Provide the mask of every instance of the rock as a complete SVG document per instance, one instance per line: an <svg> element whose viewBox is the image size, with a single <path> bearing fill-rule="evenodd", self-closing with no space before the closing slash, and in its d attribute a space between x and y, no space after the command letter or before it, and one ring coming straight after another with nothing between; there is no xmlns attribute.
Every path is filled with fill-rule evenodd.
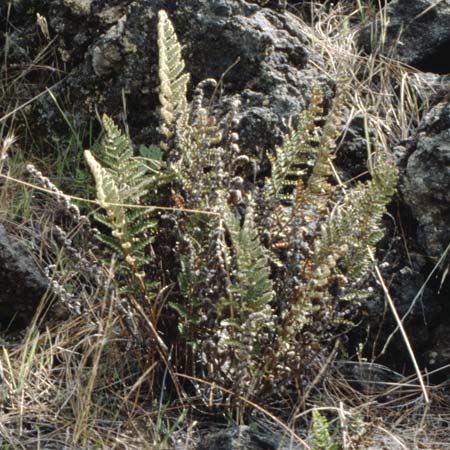
<svg viewBox="0 0 450 450"><path fill-rule="evenodd" d="M93 0L64 0L64 4L68 7L70 8L78 14L88 16L91 12L91 8Z"/></svg>
<svg viewBox="0 0 450 450"><path fill-rule="evenodd" d="M410 342L417 354L420 363L424 363L421 352L427 347L430 337L430 324L438 323L443 313L442 306L435 291L430 287L430 283L425 284L426 278L423 274L427 272L428 267L420 256L410 253L411 263L402 267L395 267L390 279L392 280L389 289L391 295L395 300L395 306L400 317L405 317L404 325L407 331ZM406 351L402 337L398 333L391 346L392 367L399 367L410 363L410 358ZM395 330L397 325L391 314L388 321Z"/></svg>
<svg viewBox="0 0 450 450"><path fill-rule="evenodd" d="M29 322L48 288L48 282L24 247L18 243L12 243L3 225L0 223L0 328L25 326Z"/></svg>
<svg viewBox="0 0 450 450"><path fill-rule="evenodd" d="M419 72L411 74L409 81L417 93L419 101L428 105L435 105L441 102L450 91L450 75L446 74L442 75L428 72Z"/></svg>
<svg viewBox="0 0 450 450"><path fill-rule="evenodd" d="M118 117L122 116L126 102L127 115L126 119L133 141L138 145L158 142L159 113L156 33L157 11L166 9L184 48L183 54L187 70L191 75L191 94L197 83L206 78L223 79L214 99L217 114L224 116L235 99L242 101L239 116L241 123L239 128L241 149L258 156L262 149L272 149L286 131L288 119L305 108L313 80L323 85L327 106L333 95L334 84L315 69L312 63L320 64L319 56L310 55L298 20L291 14L284 14L240 0L192 0L188 2L157 0L150 3L146 0L91 2L47 0L47 15L52 36L58 35L59 53L63 54L70 73L53 91L57 98L64 96L74 114L73 120L78 127L96 120L96 110ZM66 127L60 114L49 96L44 96L32 104L35 120L50 138ZM80 17L84 10L80 5L89 5L91 14Z"/></svg>
<svg viewBox="0 0 450 450"><path fill-rule="evenodd" d="M250 426L238 426L233 428L223 430L216 432L210 432L201 439L199 444L197 450L282 450L298 450L304 447L300 447L294 442L290 442L289 439L284 439L289 442L283 443L281 436L276 433L255 431Z"/></svg>
<svg viewBox="0 0 450 450"><path fill-rule="evenodd" d="M364 119L362 115L357 115L353 119L344 132L336 154L335 164L341 172L340 174L343 180L347 180L355 178L362 181L368 178L360 175L367 172L367 166L368 152L366 135ZM368 134L370 138L375 138L374 129L369 129Z"/></svg>
<svg viewBox="0 0 450 450"><path fill-rule="evenodd" d="M442 102L433 108L425 117L416 136L411 139L404 150L404 154L400 162L402 169L400 187L400 192L406 204L410 207L412 214L418 225L417 232L417 240L419 245L427 255L435 259L440 257L450 242L450 102Z"/></svg>
<svg viewBox="0 0 450 450"><path fill-rule="evenodd" d="M431 371L438 370L433 375L431 382L438 382L448 381L450 378L450 336L449 332L450 330L450 322L447 318L445 321L437 326L432 334L431 344L431 348L426 354L427 361L426 362L429 370Z"/></svg>
<svg viewBox="0 0 450 450"><path fill-rule="evenodd" d="M450 45L450 5L448 1L422 0L395 0L386 5L386 10L381 13L382 18L386 15L388 22L385 26L385 19L378 19L360 33L357 44L368 53L379 47L382 38L381 33L385 28L386 34L384 41L384 48L380 51L384 56L392 57L426 72L445 73L450 71L450 62L446 56Z"/></svg>

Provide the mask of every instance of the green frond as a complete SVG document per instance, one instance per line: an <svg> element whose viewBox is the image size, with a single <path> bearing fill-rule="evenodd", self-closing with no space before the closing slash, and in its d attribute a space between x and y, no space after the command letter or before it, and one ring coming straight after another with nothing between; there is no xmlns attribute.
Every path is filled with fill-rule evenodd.
<svg viewBox="0 0 450 450"><path fill-rule="evenodd" d="M369 257L368 248L373 249L384 234L382 223L382 218L386 211L386 207L395 193L397 184L397 171L393 163L389 162L384 154L378 151L375 155L376 161L370 172L372 179L364 183L359 183L350 191L346 195L341 205L339 205L323 230L320 247L325 249L331 246L344 245L348 248L344 256L346 268L346 276L352 279L357 279L364 271L369 263ZM315 254L322 254L322 250Z"/></svg>
<svg viewBox="0 0 450 450"><path fill-rule="evenodd" d="M193 199L199 198L206 199L212 192L215 179L219 176L223 157L223 150L217 145L222 138L222 134L213 118L208 117L207 111L202 108L197 113L194 123L179 130L177 147L179 152L179 158L174 161L170 164L170 168L178 182L180 182L184 189L190 196ZM189 206L198 208L205 206L200 203L194 202Z"/></svg>
<svg viewBox="0 0 450 450"><path fill-rule="evenodd" d="M96 239L97 239L104 244L111 250L116 254L119 255L122 253L122 249L117 239L104 233L97 233L96 235Z"/></svg>
<svg viewBox="0 0 450 450"><path fill-rule="evenodd" d="M339 446L337 443L333 443L329 430L329 424L327 418L323 415L322 415L318 409L314 408L312 411L311 434L312 434L312 445L314 450L338 450Z"/></svg>
<svg viewBox="0 0 450 450"><path fill-rule="evenodd" d="M123 272L129 272L123 268L128 267L130 274L140 279L140 274L145 266L151 261L146 253L149 246L154 240L154 233L157 227L157 220L151 216L152 208L138 208L141 199L148 194L149 178L147 174L147 167L140 158L135 158L130 144L127 138L107 115L103 115L103 123L105 134L99 149L102 164L98 162L89 150L85 150L85 157L95 179L97 194L97 201L104 211L93 215L97 220L111 230L111 234L105 233L99 233L97 238L121 257L123 263L119 266Z"/></svg>
<svg viewBox="0 0 450 450"><path fill-rule="evenodd" d="M246 313L264 310L269 304L273 298L274 293L271 278L270 280L271 273L268 264L267 257L259 240L259 236L254 222L253 209L250 205L247 209L244 224L241 226L237 217L229 208L225 208L224 215L224 220L231 237L233 250L235 254L236 264L235 275L237 282L233 288L234 292L239 294L242 311Z"/></svg>
<svg viewBox="0 0 450 450"><path fill-rule="evenodd" d="M313 164L315 155L320 141L316 125L316 121L320 118L320 114L322 101L322 94L320 88L314 84L309 107L299 114L297 127L290 129L281 146L276 148L275 155L269 155L269 159L271 163L271 176L266 179L264 197L269 201L273 201L277 199L284 198L285 188L294 186L298 178L306 173L305 168Z"/></svg>
<svg viewBox="0 0 450 450"><path fill-rule="evenodd" d="M133 243L132 248L132 253L137 254L138 252L142 252L146 249L153 243L155 242L155 236L153 235L149 235L142 238L142 239L138 241Z"/></svg>
<svg viewBox="0 0 450 450"><path fill-rule="evenodd" d="M95 218L96 221L107 228L112 229L113 229L113 225L107 215L98 210L94 212Z"/></svg>
<svg viewBox="0 0 450 450"><path fill-rule="evenodd" d="M150 182L147 176L148 169L142 158L134 157L132 148L126 135L123 134L110 117L103 115L102 121L105 133L100 150L100 158L104 167L111 175L115 181L120 193L122 199L122 203L135 204L139 202L140 198L147 193L147 188Z"/></svg>
<svg viewBox="0 0 450 450"><path fill-rule="evenodd" d="M335 320L335 312L330 298L329 289L331 285L336 283L342 287L348 286L357 282L366 271L370 262L369 253L383 236L382 218L390 201L396 190L397 178L397 173L394 165L387 161L384 155L376 153L377 164L371 169L372 180L363 183L359 183L347 193L341 203L337 205L329 217L321 225L319 234L314 238L312 256L302 266L300 271L301 285L300 299L312 302L316 305L320 305L321 315L328 314L330 322ZM355 296L350 292L346 296L347 300Z"/></svg>
<svg viewBox="0 0 450 450"><path fill-rule="evenodd" d="M104 167L110 170L117 170L120 165L125 161L130 159L133 155L130 148L127 136L123 134L110 117L105 114L102 117L102 124L105 132L102 143L102 160Z"/></svg>
<svg viewBox="0 0 450 450"><path fill-rule="evenodd" d="M132 211L127 213L128 229L128 233L132 236L136 236L143 235L148 232L156 229L158 225L158 221L154 218L150 216L149 212L151 209L149 210L138 208L130 210Z"/></svg>

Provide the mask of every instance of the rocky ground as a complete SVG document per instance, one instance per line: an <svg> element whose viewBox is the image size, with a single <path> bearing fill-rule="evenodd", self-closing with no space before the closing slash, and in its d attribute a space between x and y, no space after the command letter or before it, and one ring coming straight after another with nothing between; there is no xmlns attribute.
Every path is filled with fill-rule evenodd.
<svg viewBox="0 0 450 450"><path fill-rule="evenodd" d="M261 150L278 145L287 129L288 120L306 107L312 82L319 82L324 92L326 108L333 98L337 74L332 72L333 60L323 41L313 39L303 24L315 25L307 2L249 2L242 0L193 0L177 1L155 0L23 0L1 3L0 8L0 41L4 49L0 98L0 127L4 136L13 129L25 159L52 160L51 151L77 135L76 151L89 147L100 130L97 116L107 113L126 126L134 146L158 141L159 115L156 30L157 12L164 8L172 20L180 40L192 86L207 78L220 80L214 103L215 114L223 119L238 99L240 150L259 161L256 172L248 175L248 182L259 183L269 169ZM446 51L450 46L450 8L448 2L393 0L380 10L374 5L369 9L373 14L352 38L355 51L360 51L368 66L374 58L389 60L392 67L391 79L373 75L368 90L377 88L384 83L391 85L399 109L386 110L386 103L375 102L367 107L372 116L379 116L381 122L397 115L405 121L383 130L386 147L390 149L400 174L398 193L386 219L388 234L379 247L380 267L422 369L431 371L450 363L449 277L450 169L450 66ZM5 330L13 321L15 331L27 325L49 282L36 263L38 249L14 240L11 222L0 228L0 323ZM396 323L386 308L384 293L374 277L362 321L349 337L350 355L364 338L363 356L369 358L382 353L377 361L397 374L411 375L414 371L400 334L396 331ZM366 131L360 110L343 127L343 134L335 164L343 179L355 178L366 170ZM197 448L240 448L251 449L292 448L242 426L208 435ZM415 111L408 115L403 110L414 93ZM439 371L429 382L440 382L447 379L447 372ZM319 11L330 11L339 7L324 1ZM374 36L384 32L384 46L375 45ZM407 76L399 77L398 63L402 63ZM363 84L362 63L359 73L351 74ZM374 125L367 133L376 135L379 131ZM47 21L36 21L37 14ZM76 161L75 153L66 157Z"/></svg>

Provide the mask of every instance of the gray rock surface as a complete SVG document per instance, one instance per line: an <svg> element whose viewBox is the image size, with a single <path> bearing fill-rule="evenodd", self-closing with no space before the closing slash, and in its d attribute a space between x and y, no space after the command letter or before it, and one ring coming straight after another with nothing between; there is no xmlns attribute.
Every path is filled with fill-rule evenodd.
<svg viewBox="0 0 450 450"><path fill-rule="evenodd" d="M239 426L230 428L215 432L211 432L202 438L196 450L286 450L300 450L302 447L286 438L288 442L283 443L283 440L279 434L268 431L264 433L260 431L253 430L248 426Z"/></svg>
<svg viewBox="0 0 450 450"><path fill-rule="evenodd" d="M10 326L16 326L20 327L26 324L31 318L38 305L48 288L48 282L41 272L32 258L26 251L23 246L18 243L13 243L8 235L4 226L0 223L0 328L4 329Z"/></svg>
<svg viewBox="0 0 450 450"><path fill-rule="evenodd" d="M429 72L418 72L411 75L409 82L417 92L419 97L419 102L429 105L435 105L441 102L450 92L450 74L436 74Z"/></svg>
<svg viewBox="0 0 450 450"><path fill-rule="evenodd" d="M450 63L447 58L447 54L450 43L450 3L446 0L442 1L430 0L392 0L381 15L388 18L384 47L381 54L389 56L425 71L440 73L450 72ZM369 53L379 45L383 28L384 19L374 22L360 33L359 40L359 46Z"/></svg>
<svg viewBox="0 0 450 450"><path fill-rule="evenodd" d="M362 115L356 115L344 131L341 141L339 143L339 148L336 154L335 164L340 170L342 175L342 179L346 180L354 178L365 180L360 175L367 172L367 164L368 152L364 119ZM374 130L369 128L368 132L369 138L374 138Z"/></svg>
<svg viewBox="0 0 450 450"><path fill-rule="evenodd" d="M417 135L411 139L405 148L400 163L402 170L400 192L418 224L417 235L419 245L427 255L435 259L439 257L450 243L450 102L442 102L435 106L425 117Z"/></svg>
<svg viewBox="0 0 450 450"><path fill-rule="evenodd" d="M241 0L192 0L185 2L158 0L150 2L146 0L93 2L84 8L72 1L46 0L51 35L59 34L59 50L72 70L62 83L53 90L57 97L64 95L70 102L75 122L80 124L95 120L95 110L115 116L123 116L125 98L127 113L126 121L135 144L158 142L157 128L159 119L156 30L157 12L161 9L166 9L184 47L183 54L187 69L191 74L191 92L197 83L207 78L223 79L215 99L219 114L223 115L228 111L234 99L239 98L241 105L240 143L243 150L255 154L263 148L273 148L286 130L287 119L305 108L313 79L322 83L328 100L333 96L333 82L320 75L310 62L319 60L308 53L306 40L300 30L299 23L293 15L278 13ZM61 119L51 99L44 97L35 104L37 119L48 131L60 128Z"/></svg>

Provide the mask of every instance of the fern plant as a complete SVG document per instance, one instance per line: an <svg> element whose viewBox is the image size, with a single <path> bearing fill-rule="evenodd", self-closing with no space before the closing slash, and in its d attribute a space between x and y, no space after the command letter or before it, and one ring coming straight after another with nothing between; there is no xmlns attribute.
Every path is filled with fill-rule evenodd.
<svg viewBox="0 0 450 450"><path fill-rule="evenodd" d="M373 179L365 183L359 183L347 191L342 191L332 182L333 170L332 163L339 126L339 118L345 94L345 87L341 82L332 109L319 130L316 124L320 117L321 95L314 88L309 109L300 114L297 128L290 131L283 143L271 158L272 172L266 183L263 214L266 218L267 229L266 237L275 255L274 260L282 263L277 276L284 281L276 283L280 319L274 344L267 354L267 372L279 370L278 377L291 376L293 370L301 372L314 360L321 361L318 357L340 325L347 323L345 300L363 295L357 287L360 278L367 270L369 252L383 235L381 219L386 207L395 191L397 179L396 169L380 152L376 152L375 161L370 170ZM381 173L385 174L384 179L379 178Z"/></svg>
<svg viewBox="0 0 450 450"><path fill-rule="evenodd" d="M396 169L377 151L370 169L372 179L343 191L334 180L332 163L346 88L340 81L331 111L323 118L321 89L316 85L312 88L309 108L301 113L280 146L268 155L272 171L260 189L245 180L235 171L240 165L253 163L240 149L234 110L220 127L206 105L205 92L216 87L213 79L200 82L189 105L186 95L189 76L185 74L180 45L167 14L163 10L159 14L158 37L163 162L150 174L144 159L133 156L131 145L109 118L104 117L105 138L98 158L87 150L86 159L96 180L97 200L104 213L95 217L112 232L100 234L100 239L121 257L121 283L125 295L146 300L151 304L151 324L155 338L159 338L159 315L176 316L177 334L174 338L178 368L233 388L234 396L269 393L274 382L287 387L293 379L314 369L312 365L328 348L333 334L346 320L343 303L358 294L358 282L368 269L368 248L373 248L382 234L382 215L396 188ZM167 303L160 303L150 295L148 269L155 236L171 249L171 281L177 285ZM141 203L158 200L149 194L149 187L163 185L166 193L163 220L156 222L152 209ZM163 257L156 254L155 266L164 264Z"/></svg>
<svg viewBox="0 0 450 450"><path fill-rule="evenodd" d="M329 428L329 424L327 418L323 415L322 415L318 409L314 408L312 411L311 434L312 434L312 450L337 450L340 448L338 443L334 442L330 435Z"/></svg>
<svg viewBox="0 0 450 450"><path fill-rule="evenodd" d="M189 75L183 72L185 67L184 62L181 56L181 47L172 24L168 18L167 14L164 10L160 10L158 17L158 38L159 60L160 95L162 124L161 129L162 134L167 138L173 133L173 125L176 123L187 126L188 112L186 94Z"/></svg>

